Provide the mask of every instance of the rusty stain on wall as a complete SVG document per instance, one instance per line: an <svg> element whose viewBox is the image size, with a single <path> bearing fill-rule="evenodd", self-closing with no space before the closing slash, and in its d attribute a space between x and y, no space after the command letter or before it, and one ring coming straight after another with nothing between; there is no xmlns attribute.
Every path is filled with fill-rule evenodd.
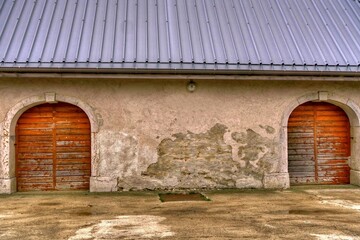
<svg viewBox="0 0 360 240"><path fill-rule="evenodd" d="M150 165L142 175L165 180L169 178L176 178L177 181L176 188L193 188L200 187L209 188L213 187L228 188L237 187L254 188L263 187L262 180L263 174L271 163L267 162L273 154L273 140L263 136L251 129L248 129L244 132L231 132L224 124L216 124L206 132L197 134L190 132L173 134L171 138L166 138L162 140L158 147L158 161ZM267 134L271 131L272 127L266 126ZM231 141L228 140L231 135Z"/></svg>

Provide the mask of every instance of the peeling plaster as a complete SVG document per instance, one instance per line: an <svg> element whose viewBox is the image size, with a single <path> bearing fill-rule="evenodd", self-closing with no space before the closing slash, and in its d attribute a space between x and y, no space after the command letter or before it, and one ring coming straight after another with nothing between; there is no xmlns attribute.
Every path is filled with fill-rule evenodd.
<svg viewBox="0 0 360 240"><path fill-rule="evenodd" d="M224 125L220 124L216 124L206 132L196 134L191 132L173 134L171 138L167 138L162 140L158 147L158 161L150 165L147 170L141 175L162 180L165 188L219 188L262 188L263 174L269 170L272 163L270 160L275 156L273 140L263 136L251 129L247 129L246 132L232 132ZM268 129L266 135L271 134L273 128L266 126L265 130ZM170 179L173 184L170 186L166 184Z"/></svg>
<svg viewBox="0 0 360 240"><path fill-rule="evenodd" d="M157 152L145 143L140 141L137 137L132 134L123 132L103 131L98 133L101 144L99 147L100 157L101 160L98 166L98 173L99 177L94 178L99 186L103 186L100 180L104 178L105 180L115 184L115 191L141 190L146 189L153 189L161 187L163 185L161 181L146 176L142 176L141 172L145 171L150 164L157 161ZM101 189L105 187L97 187ZM113 191L113 187L111 187L111 191Z"/></svg>
<svg viewBox="0 0 360 240"><path fill-rule="evenodd" d="M274 134L275 133L275 129L273 127L265 125L266 126L260 125L258 126L265 130L268 134Z"/></svg>
<svg viewBox="0 0 360 240"><path fill-rule="evenodd" d="M246 132L232 132L232 139L239 143L238 152L238 156L239 154L241 160L245 162L245 168L257 168L268 169L268 162L260 162L268 153L273 153L273 142L267 138L262 136L258 133L251 129L247 129Z"/></svg>

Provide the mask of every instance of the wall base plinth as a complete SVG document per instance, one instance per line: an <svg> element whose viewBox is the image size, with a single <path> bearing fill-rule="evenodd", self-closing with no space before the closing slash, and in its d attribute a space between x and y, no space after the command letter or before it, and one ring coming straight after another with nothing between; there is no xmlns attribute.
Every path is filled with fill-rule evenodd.
<svg viewBox="0 0 360 240"><path fill-rule="evenodd" d="M265 174L263 181L264 187L264 188L269 189L285 189L290 187L289 174L287 173L273 173L269 174Z"/></svg>
<svg viewBox="0 0 360 240"><path fill-rule="evenodd" d="M7 179L0 179L0 194L10 194L14 192L16 192L16 178L9 178Z"/></svg>
<svg viewBox="0 0 360 240"><path fill-rule="evenodd" d="M354 170L350 170L350 184L360 186L360 171Z"/></svg>
<svg viewBox="0 0 360 240"><path fill-rule="evenodd" d="M113 178L107 177L90 177L90 192L112 192L117 191L117 180Z"/></svg>

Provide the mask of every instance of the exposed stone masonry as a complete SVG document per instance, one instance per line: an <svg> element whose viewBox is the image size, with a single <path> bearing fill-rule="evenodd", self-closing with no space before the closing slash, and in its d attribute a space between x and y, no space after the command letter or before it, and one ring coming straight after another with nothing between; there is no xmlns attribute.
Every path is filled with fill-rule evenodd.
<svg viewBox="0 0 360 240"><path fill-rule="evenodd" d="M227 127L221 124L217 124L205 133L196 134L191 132L174 134L171 138L167 138L162 141L158 148L158 162L151 164L147 170L143 175L165 180L171 178L177 180L176 188L192 188L197 187L212 188L231 188L235 187L250 188L255 188L262 187L262 180L263 174L268 166L267 160L273 155L272 141L250 129L245 132L240 133L236 132L231 133ZM224 135L230 133L233 141L237 143L238 151L233 151L233 147L225 142ZM238 154L235 159L234 154Z"/></svg>

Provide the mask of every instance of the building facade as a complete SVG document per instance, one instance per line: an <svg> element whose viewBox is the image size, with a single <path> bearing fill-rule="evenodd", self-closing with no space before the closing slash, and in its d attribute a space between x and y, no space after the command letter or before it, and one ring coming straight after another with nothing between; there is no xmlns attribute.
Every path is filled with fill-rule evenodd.
<svg viewBox="0 0 360 240"><path fill-rule="evenodd" d="M87 189L94 192L105 191L177 189L270 188L287 188L294 184L349 184L360 185L359 133L360 115L360 32L358 28L360 5L357 1L332 1L327 9L321 0L317 4L306 1L215 1L211 4L195 0L183 1L108 1L98 4L94 1L37 1L4 1L0 2L0 55L3 60L0 65L0 192ZM291 11L305 9L309 11L289 15ZM326 25L329 20L326 30L317 36L316 32ZM248 22L248 27L243 26L242 18Z"/></svg>

